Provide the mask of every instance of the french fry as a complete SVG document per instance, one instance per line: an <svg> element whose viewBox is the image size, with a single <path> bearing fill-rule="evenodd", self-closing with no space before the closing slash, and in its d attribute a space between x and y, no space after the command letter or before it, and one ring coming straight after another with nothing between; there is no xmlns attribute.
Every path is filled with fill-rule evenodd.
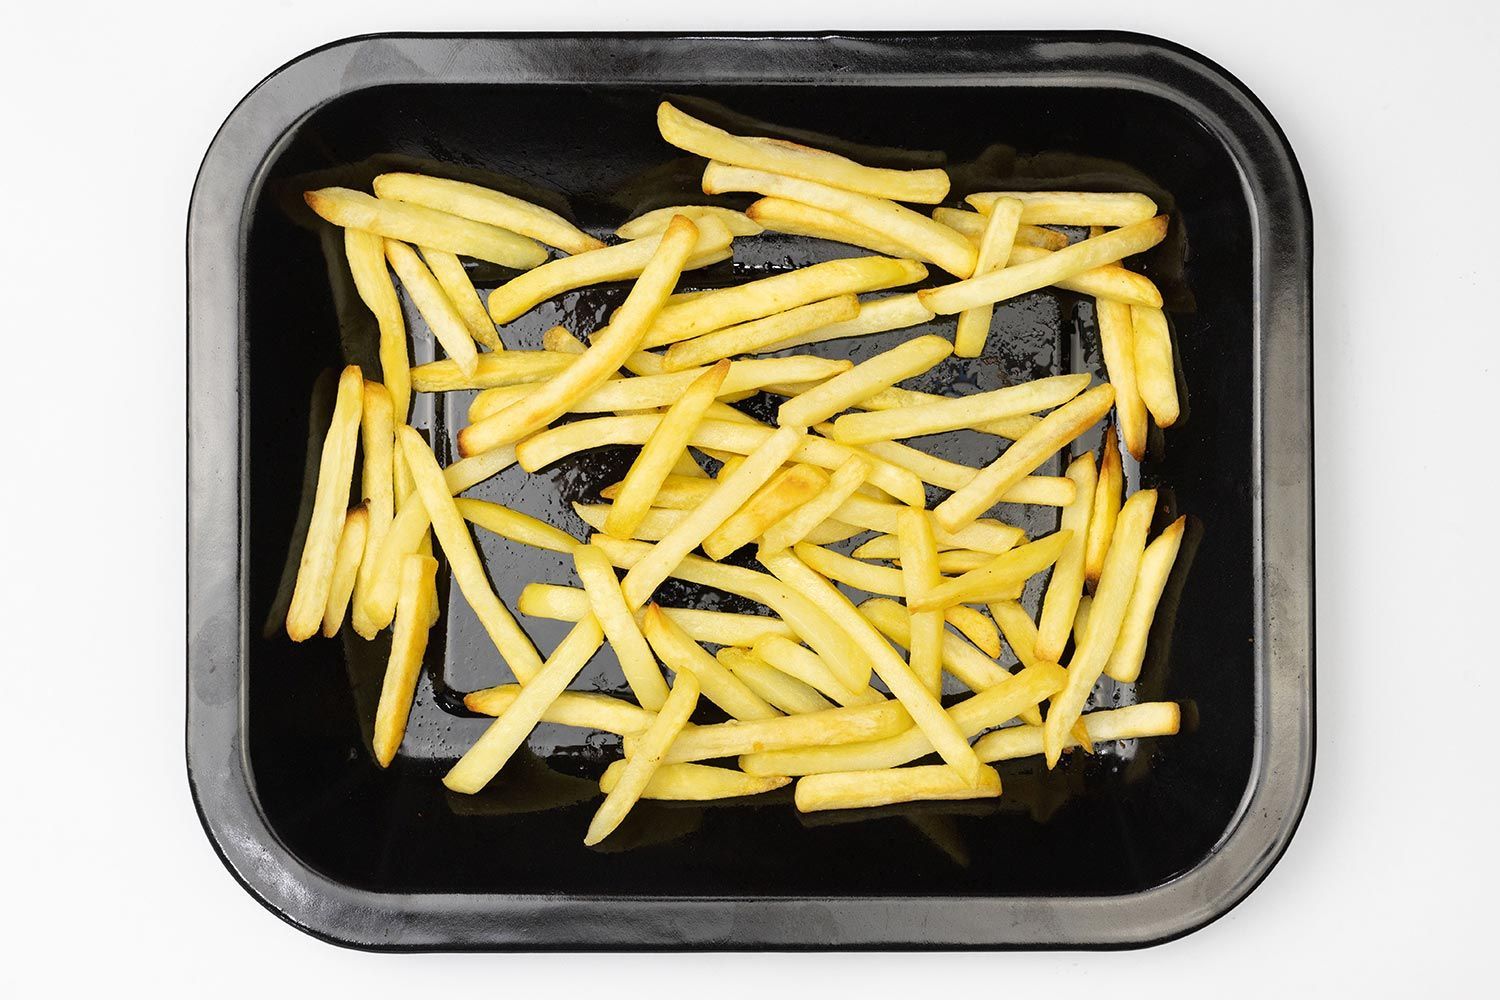
<svg viewBox="0 0 1500 1000"><path fill-rule="evenodd" d="M830 211L783 198L768 197L759 199L748 207L746 214L759 225L768 230L811 238L828 240L868 249L883 255L900 258L914 256L914 250L908 245Z"/></svg>
<svg viewBox="0 0 1500 1000"><path fill-rule="evenodd" d="M978 255L973 274L981 275L1006 266L1016 239L1023 203L1014 199L999 199L992 205L984 231L978 244ZM956 355L960 357L980 357L988 335L993 317L994 303L986 303L961 312L958 318L954 342Z"/></svg>
<svg viewBox="0 0 1500 1000"><path fill-rule="evenodd" d="M834 153L784 140L734 135L684 113L669 102L663 102L658 106L657 123L662 136L668 143L711 160L817 182L840 189L898 201L937 204L945 199L949 189L949 176L941 169L907 170L869 167Z"/></svg>
<svg viewBox="0 0 1500 1000"><path fill-rule="evenodd" d="M668 696L668 687L634 615L627 605L611 562L602 551L592 545L582 545L573 552L576 571L582 583L592 611L615 652L628 685L640 704L653 711L661 709Z"/></svg>
<svg viewBox="0 0 1500 1000"><path fill-rule="evenodd" d="M921 729L913 728L878 740L821 747L757 752L740 756L740 766L747 774L800 776L809 774L848 771L880 770L902 766L933 752L931 743ZM1062 688L1066 681L1066 672L1054 664L1044 664L1005 678L1004 682L958 703L946 711L955 726L968 738L1013 719L1026 708L1033 708Z"/></svg>
<svg viewBox="0 0 1500 1000"><path fill-rule="evenodd" d="M1098 298L1134 306L1160 307L1162 301L1161 293L1147 276L1132 271L1117 263L1090 268L1050 282L1055 287ZM1007 267L1013 267L1047 260L1053 252L1044 248L1017 244L1013 247Z"/></svg>
<svg viewBox="0 0 1500 1000"><path fill-rule="evenodd" d="M376 712L373 734L373 750L378 763L383 768L389 765L401 745L429 635L429 608L434 590L437 561L429 556L409 555L403 560L398 605L391 645Z"/></svg>
<svg viewBox="0 0 1500 1000"><path fill-rule="evenodd" d="M965 549L950 549L939 552L937 556L937 567L942 574L960 574L980 568L990 562L996 553L992 553Z"/></svg>
<svg viewBox="0 0 1500 1000"><path fill-rule="evenodd" d="M788 551L773 554L760 554L759 559L773 574L801 593L831 617L860 647L870 659L877 674L930 740L937 751L967 782L976 783L980 780L978 763L966 739L942 709L937 699L907 664L843 594Z"/></svg>
<svg viewBox="0 0 1500 1000"><path fill-rule="evenodd" d="M720 560L752 541L794 509L808 502L829 484L829 477L823 470L807 465L793 465L778 473L740 508L711 533L702 544L703 551L712 559Z"/></svg>
<svg viewBox="0 0 1500 1000"><path fill-rule="evenodd" d="M864 398L853 408L868 411L886 411L946 402L955 398L892 386ZM1015 440L1039 423L1040 418L1029 414L1002 417L971 426L973 430ZM773 385L767 387L768 391L786 394L794 394L792 390L802 391L801 387Z"/></svg>
<svg viewBox="0 0 1500 1000"><path fill-rule="evenodd" d="M1133 306L1131 311L1134 340L1134 361L1138 390L1142 400L1159 427L1171 427L1179 417L1179 409L1170 335L1165 315L1160 308Z"/></svg>
<svg viewBox="0 0 1500 1000"><path fill-rule="evenodd" d="M859 313L852 319L818 328L766 346L763 350L770 353L811 344L867 335L915 326L931 321L935 315L922 304L915 292L898 294L877 299L861 299Z"/></svg>
<svg viewBox="0 0 1500 1000"><path fill-rule="evenodd" d="M547 381L565 370L577 359L565 352L508 350L479 355L473 374L464 374L453 359L442 359L410 368L411 386L418 391L435 392L486 388Z"/></svg>
<svg viewBox="0 0 1500 1000"><path fill-rule="evenodd" d="M904 802L996 798L1002 793L999 774L992 768L983 765L972 779L959 770L948 765L928 765L887 770L824 773L801 778L795 785L794 800L799 812L872 807Z"/></svg>
<svg viewBox="0 0 1500 1000"><path fill-rule="evenodd" d="M356 633L366 639L372 639L378 630L364 609L374 580L378 552L394 518L394 429L392 396L385 385L367 380L363 388L360 433L362 454L361 468L362 492L369 512L364 551L358 568L351 610L351 624Z"/></svg>
<svg viewBox="0 0 1500 1000"><path fill-rule="evenodd" d="M577 355L581 355L587 350L587 346L563 326L556 325L543 332L542 341L542 351Z"/></svg>
<svg viewBox="0 0 1500 1000"><path fill-rule="evenodd" d="M1101 457L1088 526L1085 555L1085 577L1090 585L1096 584L1100 576L1122 503L1123 473L1114 426L1110 425L1106 430L1101 447Z"/></svg>
<svg viewBox="0 0 1500 1000"><path fill-rule="evenodd" d="M350 365L344 369L339 379L335 406L320 457L315 498L286 620L287 633L293 641L303 641L319 631L328 602L338 544L345 520L363 404L363 381L359 367Z"/></svg>
<svg viewBox="0 0 1500 1000"><path fill-rule="evenodd" d="M869 463L856 456L848 459L836 469L820 491L766 528L761 537L761 547L769 551L776 551L788 548L814 535L820 525L826 524L833 514L865 481L870 469Z"/></svg>
<svg viewBox="0 0 1500 1000"><path fill-rule="evenodd" d="M922 215L884 198L839 189L822 183L711 161L702 178L703 193L753 192L765 196L780 197L833 212L910 247L914 256L934 261L945 270L961 278L971 276L977 257L977 251L966 238Z"/></svg>
<svg viewBox="0 0 1500 1000"><path fill-rule="evenodd" d="M633 539L650 542L659 542L688 517L690 508L653 508L647 511L645 516L632 534ZM813 529L806 538L814 544L825 545L845 540L860 533L863 529L830 519ZM610 509L610 505L573 503L573 509L584 522L597 531L603 532L605 519Z"/></svg>
<svg viewBox="0 0 1500 1000"><path fill-rule="evenodd" d="M1115 646L1134 586L1156 500L1155 490L1142 490L1133 495L1122 507L1091 607L1088 626L1083 644L1076 648L1068 666L1068 685L1051 700L1044 724L1044 747L1049 770L1056 765L1066 741Z"/></svg>
<svg viewBox="0 0 1500 1000"><path fill-rule="evenodd" d="M1097 474L1092 454L1086 453L1075 458L1068 467L1067 475L1077 486L1078 496L1074 503L1063 509L1059 527L1073 533L1056 563L1045 594L1037 628L1038 636L1035 646L1035 654L1040 660L1059 662L1070 634L1085 580L1085 559Z"/></svg>
<svg viewBox="0 0 1500 1000"><path fill-rule="evenodd" d="M766 664L824 694L844 707L885 701L884 696L869 685L854 690L843 682L817 653L780 634L766 634L753 643L752 654Z"/></svg>
<svg viewBox="0 0 1500 1000"><path fill-rule="evenodd" d="M985 231L987 216L979 211L939 207L931 212L934 220L958 231L978 244ZM1061 249L1069 244L1067 238L1059 231L1023 223L1017 226L1016 239L1017 244L1053 250Z"/></svg>
<svg viewBox="0 0 1500 1000"><path fill-rule="evenodd" d="M1002 418L1019 416L1065 404L1089 386L1090 376L1086 374L1071 374L1043 378L999 389L900 408L844 414L832 423L833 439L852 444L912 437L983 425Z"/></svg>
<svg viewBox="0 0 1500 1000"><path fill-rule="evenodd" d="M541 721L580 728L600 730L621 735L633 734L644 730L655 717L655 712L601 693L563 691L542 714ZM464 698L464 705L470 711L489 716L498 716L504 713L521 693L522 687L517 684L505 684L469 693Z"/></svg>
<svg viewBox="0 0 1500 1000"><path fill-rule="evenodd" d="M1000 270L917 293L927 307L940 314L957 313L980 305L1002 301L1050 285L1073 279L1086 272L1151 248L1165 237L1168 218L1161 216L1108 232L1099 237L1082 241L1052 253L1033 248L1041 256L1029 262L1007 266Z"/></svg>
<svg viewBox="0 0 1500 1000"><path fill-rule="evenodd" d="M644 792L661 763L665 753L687 722L698 701L700 684L692 673L679 673L665 702L648 728L640 734L635 751L628 756L616 782L592 819L584 839L585 845L597 844L615 830Z"/></svg>
<svg viewBox="0 0 1500 1000"><path fill-rule="evenodd" d="M716 655L718 660L756 694L775 708L788 715L819 711L836 707L811 686L774 668L747 651L725 646Z"/></svg>
<svg viewBox="0 0 1500 1000"><path fill-rule="evenodd" d="M429 247L419 247L421 257L476 342L494 350L504 349L493 323L458 257L450 252Z"/></svg>
<svg viewBox="0 0 1500 1000"><path fill-rule="evenodd" d="M458 511L465 520L510 540L537 548L563 553L571 553L581 544L564 531L538 519L491 501L458 497L454 502Z"/></svg>
<svg viewBox="0 0 1500 1000"><path fill-rule="evenodd" d="M1073 633L1075 645L1081 646L1086 635L1088 615L1092 604L1092 595L1085 594L1080 597L1078 608L1075 614Z"/></svg>
<svg viewBox="0 0 1500 1000"><path fill-rule="evenodd" d="M519 681L526 683L542 669L542 662L531 642L492 589L472 540L443 474L431 450L418 432L409 426L398 428L398 438L416 484L416 490L449 563L453 577L503 659Z"/></svg>
<svg viewBox="0 0 1500 1000"><path fill-rule="evenodd" d="M720 642L727 645L750 647L763 638L770 636L790 638L796 634L782 619L760 615L729 613L686 608L664 608L662 612L693 639L700 642ZM517 603L517 611L529 616L576 622L591 611L585 592L574 588L531 582L524 587Z"/></svg>
<svg viewBox="0 0 1500 1000"><path fill-rule="evenodd" d="M412 203L523 235L572 255L604 246L600 241L582 231L558 214L525 200L473 184L412 173L388 173L377 176L372 184L378 198Z"/></svg>
<svg viewBox="0 0 1500 1000"><path fill-rule="evenodd" d="M759 720L686 727L665 757L665 763L682 763L744 755L772 750L856 743L883 738L909 729L912 724L909 714L897 701L884 701L874 704ZM633 750L631 736L624 741L627 755Z"/></svg>
<svg viewBox="0 0 1500 1000"><path fill-rule="evenodd" d="M686 301L666 306L641 346L648 348L662 346L773 315L801 306L846 294L857 294L910 284L926 277L928 269L916 261L878 257L856 257L823 262L731 287L710 291Z"/></svg>
<svg viewBox="0 0 1500 1000"><path fill-rule="evenodd" d="M813 570L826 577L871 594L894 596L905 596L905 582L900 570L857 560L823 547L803 542L793 548L794 553Z"/></svg>
<svg viewBox="0 0 1500 1000"><path fill-rule="evenodd" d="M974 691L984 691L1010 680L1012 676L995 661L957 635L945 632L942 638L942 660L944 669ZM903 648L909 648L911 637L908 610L894 601L883 598L874 598L860 605L859 610L881 633ZM1040 723L1040 714L1036 714L1033 721Z"/></svg>
<svg viewBox="0 0 1500 1000"><path fill-rule="evenodd" d="M412 248L398 241L387 239L385 246L386 257L435 337L461 374L472 377L477 366L477 354L472 336L462 317L449 299L442 286Z"/></svg>
<svg viewBox="0 0 1500 1000"><path fill-rule="evenodd" d="M316 214L335 225L372 233L390 240L438 248L513 268L532 268L546 260L546 252L533 241L514 232L414 204L376 198L364 193L340 187L330 187L304 193L304 200Z"/></svg>
<svg viewBox="0 0 1500 1000"><path fill-rule="evenodd" d="M693 380L670 406L631 464L605 521L604 532L620 537L630 537L650 507L652 499L678 458L686 452L688 440L719 392L731 366L728 362L720 362Z"/></svg>
<svg viewBox="0 0 1500 1000"><path fill-rule="evenodd" d="M1111 193L1039 191L1035 192L984 192L968 195L965 200L979 212L988 214L999 200L1016 200L1022 203L1022 222L1035 225L1098 226L1122 227L1151 219L1157 212L1157 205L1148 196L1136 193Z"/></svg>
<svg viewBox="0 0 1500 1000"><path fill-rule="evenodd" d="M828 380L815 388L781 403L777 417L779 425L807 427L824 421L872 393L930 369L952 353L953 344L942 336L929 335L908 340L896 347L881 353Z"/></svg>
<svg viewBox="0 0 1500 1000"><path fill-rule="evenodd" d="M927 591L915 600L909 599L908 606L915 611L942 609L958 603L986 603L1014 598L1027 579L1054 563L1066 546L1073 533L1064 529L994 557L988 565L943 582Z"/></svg>
<svg viewBox="0 0 1500 1000"><path fill-rule="evenodd" d="M1007 490L1031 473L1053 454L1079 436L1107 412L1113 401L1113 388L1106 383L1090 389L1047 415L1037 427L1012 444L996 461L987 466L933 510L939 524L950 531L956 531L976 518L1004 496Z"/></svg>
<svg viewBox="0 0 1500 1000"><path fill-rule="evenodd" d="M876 441L859 446L863 451L891 464L911 472L923 481L942 488L956 491L970 483L981 470L943 459L895 441ZM1072 483L1064 477L1028 475L1007 488L1000 498L1001 502L1057 506L1065 506L1074 499L1075 491ZM939 528L939 540L941 545L942 532ZM974 549L982 546L970 545Z"/></svg>
<svg viewBox="0 0 1500 1000"><path fill-rule="evenodd" d="M1116 388L1115 407L1121 435L1129 453L1139 461L1145 454L1147 429L1147 412L1138 388L1134 352L1135 339L1132 316L1134 309L1126 304L1106 299L1096 299L1095 306L1101 349L1109 381Z"/></svg>
<svg viewBox="0 0 1500 1000"><path fill-rule="evenodd" d="M623 224L615 232L621 239L633 240L663 232L673 216L682 215L696 222L705 217L712 217L724 225L733 236L754 236L764 232L764 227L743 212L723 207L710 205L683 205L665 207L650 211Z"/></svg>
<svg viewBox="0 0 1500 1000"><path fill-rule="evenodd" d="M680 677L686 674L695 676L703 688L703 694L733 718L739 720L769 719L779 717L779 712L681 630L654 605L649 605L643 617L641 629L657 656Z"/></svg>
<svg viewBox="0 0 1500 1000"><path fill-rule="evenodd" d="M937 544L941 546L969 548L998 554L1010 550L1024 536L1020 529L997 521L989 520L977 521L956 533L948 532L934 520L932 525ZM851 496L835 510L835 517L839 520L870 530L893 534L897 531L897 518L902 508L897 504L888 503L855 494Z"/></svg>
<svg viewBox="0 0 1500 1000"><path fill-rule="evenodd" d="M930 521L925 511L909 508L899 512L897 522L901 559L900 580L908 603L925 595L940 583L942 578L936 564L937 552ZM910 644L908 661L912 670L936 696L942 692L942 638L946 631L943 610L923 612L912 612L909 619ZM807 562L807 557L799 546L798 554Z"/></svg>
<svg viewBox="0 0 1500 1000"><path fill-rule="evenodd" d="M390 395L393 413L400 422L405 422L410 403L411 383L410 365L404 317L399 298L387 268L383 237L356 229L344 229L346 255L354 282L360 297L375 316L379 330L379 354L383 380Z"/></svg>
<svg viewBox="0 0 1500 1000"><path fill-rule="evenodd" d="M1135 583L1114 648L1103 670L1108 676L1123 683L1132 683L1138 679L1152 622L1163 591L1180 547L1186 523L1185 517L1180 517L1147 546L1140 562Z"/></svg>
<svg viewBox="0 0 1500 1000"><path fill-rule="evenodd" d="M722 358L765 351L767 346L834 323L853 319L859 312L859 302L853 294L845 294L792 308L786 311L714 331L695 338L674 343L664 355L664 368L671 372L711 363Z"/></svg>
<svg viewBox="0 0 1500 1000"><path fill-rule="evenodd" d="M690 801L705 801L752 796L783 787L791 782L790 778L773 776L763 777L751 776L732 769L691 763L663 764L655 772L641 794L642 799ZM600 790L608 793L616 786L626 761L614 761L600 776Z"/></svg>
<svg viewBox="0 0 1500 1000"><path fill-rule="evenodd" d="M992 621L979 610L963 605L956 605L945 610L944 619L989 657L994 658L1001 654L1002 648L998 630ZM942 554L938 558L938 570L943 571Z"/></svg>
<svg viewBox="0 0 1500 1000"><path fill-rule="evenodd" d="M1080 717L1087 739L1094 743L1154 736L1175 735L1180 729L1180 706L1171 702L1150 702L1085 714ZM975 744L975 750L985 762L994 762L1043 754L1043 726L1024 725L997 730L982 737ZM1063 748L1080 745L1076 734L1070 734Z"/></svg>
<svg viewBox="0 0 1500 1000"><path fill-rule="evenodd" d="M684 219L674 222L660 238L651 238L651 253L610 328L595 337L593 345L535 393L476 424L461 430L458 439L460 451L467 456L520 440L565 413L571 405L611 377L639 345L640 341L677 281L699 235L694 223ZM575 261L607 249L556 262Z"/></svg>
<svg viewBox="0 0 1500 1000"><path fill-rule="evenodd" d="M335 557L331 574L329 594L322 621L322 635L330 638L338 634L351 600L364 550L370 522L368 506L362 502L347 511L335 551Z"/></svg>

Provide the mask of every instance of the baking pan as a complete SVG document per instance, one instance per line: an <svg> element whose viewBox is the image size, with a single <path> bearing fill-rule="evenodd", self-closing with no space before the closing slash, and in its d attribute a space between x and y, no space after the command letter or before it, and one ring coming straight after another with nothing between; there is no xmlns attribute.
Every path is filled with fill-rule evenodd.
<svg viewBox="0 0 1500 1000"><path fill-rule="evenodd" d="M188 775L205 830L227 866L257 900L294 925L335 943L375 949L1125 947L1163 941L1204 925L1245 897L1285 850L1309 792L1313 758L1309 203L1290 148L1269 114L1243 86L1204 58L1160 39L1117 33L833 34L772 36L548 35L367 37L334 43L278 69L234 110L209 148L193 194L188 227L189 456ZM1185 704L1182 734L1073 756L1049 775L1034 760L1002 764L1003 799L802 818L785 798L715 807L644 802L602 850L581 846L599 769L618 751L608 740L546 726L484 795L450 796L437 778L485 724L462 710L462 692L509 679L461 598L445 602L401 755L387 772L371 762L368 732L387 643L347 637L293 645L276 626L288 542L298 536L304 458L327 417L329 373L350 359L375 369L373 321L356 305L334 234L298 207L300 189L332 182L362 187L380 170L415 168L472 179L540 200L600 234L641 210L692 196L701 162L679 156L656 136L651 108L669 93L730 126L838 134L874 163L948 166L958 194L999 185L1146 190L1174 217L1168 241L1136 262L1164 289L1188 397L1186 419L1153 442L1132 480L1163 489L1163 518L1188 512L1193 530L1169 589L1140 684L1101 691L1102 704L1170 697ZM949 363L923 387L956 392L1100 364L1091 301L1054 289L1002 305L985 357ZM617 477L628 457L600 448L530 478L513 468L475 491L584 532L568 506ZM737 262L693 276L701 286L849 253L811 240L747 240ZM592 331L624 291L605 287L573 294L505 330L512 346L530 346L551 322ZM563 559L481 538L496 589L510 602L528 580L570 581ZM447 449L468 399L425 397L412 419ZM617 673L604 650L576 686L609 689ZM954 445L948 457L983 464L996 446L979 438ZM562 626L523 619L541 649L551 649ZM891 340L823 345L862 359ZM1027 528L1050 531L1056 512L1031 508ZM415 322L417 358L432 348Z"/></svg>

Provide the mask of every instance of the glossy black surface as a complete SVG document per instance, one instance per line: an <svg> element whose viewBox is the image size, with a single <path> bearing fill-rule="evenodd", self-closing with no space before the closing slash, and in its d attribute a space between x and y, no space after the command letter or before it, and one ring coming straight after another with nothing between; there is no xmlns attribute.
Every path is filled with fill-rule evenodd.
<svg viewBox="0 0 1500 1000"><path fill-rule="evenodd" d="M1162 83L1166 70L1208 72L1195 58L1133 36L967 36L908 39L377 39L345 43L292 66L266 88L324 60L336 91L275 136L232 219L242 239L239 328L205 327L210 294L194 284L194 416L229 424L245 466L231 490L243 507L208 509L211 450L194 422L190 764L204 817L232 868L292 921L345 942L382 946L1129 943L1181 932L1224 910L1263 874L1264 845L1213 893L1184 889L1240 836L1283 845L1305 794L1306 777L1265 769L1278 750L1310 776L1310 568L1304 533L1273 573L1261 513L1267 472L1283 476L1276 531L1307 532L1306 312L1308 252L1305 201L1291 163L1256 180L1253 160L1285 157L1205 119L1204 107ZM544 201L598 234L657 204L696 200L696 167L658 139L651 111L664 94L721 102L740 113L873 146L946 153L955 195L1002 186L1147 190L1174 216L1169 240L1136 262L1164 288L1188 392L1184 421L1154 441L1132 484L1162 488L1161 526L1181 511L1195 519L1161 616L1175 604L1175 628L1156 630L1140 685L1103 693L1106 704L1168 697L1186 703L1182 735L1111 748L1048 774L1031 760L1000 765L1007 793L997 802L799 817L786 796L722 807L644 803L604 849L584 849L580 836L598 799L591 779L618 751L610 739L547 726L484 795L450 796L436 778L485 725L462 711L461 693L509 678L461 597L446 601L401 755L384 773L369 758L369 729L388 640L289 641L261 625L274 617L289 538L295 537L310 411L318 412L321 374L350 359L373 368L374 324L351 294L336 235L297 206L301 188L336 182L364 188L374 172L404 168L449 172ZM1091 302L1049 290L1001 306L985 358L949 361L913 386L959 393L1064 370L1100 371ZM578 456L530 478L515 468L472 491L586 533L568 506L620 476L629 454L612 448ZM736 262L694 275L694 288L858 251L808 240L764 237L737 243ZM510 603L529 580L573 583L568 560L479 534L496 590ZM501 331L510 347L533 347L553 322L589 333L624 291L591 289L539 309ZM204 793L216 781L265 825L247 835L287 859L278 879L247 871ZM209 522L232 529L244 558L236 598L208 586ZM413 419L445 444L461 424L469 393L420 404ZM234 393L214 395L204 371L204 340L236 355ZM944 449L948 458L983 465L1000 445L976 434ZM604 650L574 687L612 689L619 673ZM818 348L860 360L911 331ZM1246 833L1256 796L1273 792L1289 803ZM287 883L315 877L316 906L285 902ZM562 635L560 624L522 619L544 652ZM701 76L743 76L704 85L680 56L687 51L719 68ZM917 60L920 52L968 70L935 77ZM1291 380L1292 395L1266 420L1278 378ZM1027 527L1050 531L1056 513L1029 508ZM894 151L872 156L901 166L935 157ZM419 358L431 356L425 330L410 312ZM666 604L713 599L672 586ZM208 229L202 179L192 226ZM235 684L202 673L218 656ZM202 700L208 684L240 709ZM477 269L480 285L503 281L503 272Z"/></svg>

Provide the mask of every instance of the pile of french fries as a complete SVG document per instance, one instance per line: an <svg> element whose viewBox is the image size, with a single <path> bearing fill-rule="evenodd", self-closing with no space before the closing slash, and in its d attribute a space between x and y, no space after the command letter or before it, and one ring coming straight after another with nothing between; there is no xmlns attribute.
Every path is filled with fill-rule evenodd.
<svg viewBox="0 0 1500 1000"><path fill-rule="evenodd" d="M1040 753L1050 769L1066 751L1102 741L1175 734L1180 713L1170 701L1084 713L1100 677L1136 681L1158 602L1183 539L1183 517L1148 539L1158 502L1152 489L1124 496L1121 449L1143 457L1149 419L1167 428L1179 415L1171 343L1157 288L1120 262L1162 241L1168 223L1148 197L1134 193L988 192L951 208L945 171L877 169L806 145L724 132L663 102L657 124L667 143L707 159L702 191L759 195L744 213L717 206L668 207L628 221L608 246L549 210L483 187L405 172L376 177L372 195L338 187L305 192L309 207L342 230L355 288L378 322L383 383L345 368L318 467L316 494L285 627L294 641L350 627L365 639L393 630L372 744L382 767L398 753L438 603L438 551L514 681L468 695L466 706L495 720L442 779L456 793L478 793L543 721L620 735L624 757L607 768L585 844L603 841L641 798L708 800L755 795L795 782L794 804L807 811L1001 795L996 762ZM1052 285L1095 298L1108 382L1067 374L951 398L899 387L950 358L981 355L997 303ZM584 542L558 527L463 492L514 464L529 472L602 444L639 446L626 475L576 512L595 532ZM572 557L578 585L530 582L517 603L521 614L573 623L545 659L492 588L468 525ZM732 258L735 242L770 230L874 251L707 291L677 292L689 271ZM622 305L585 343L561 326L548 331L540 350L506 349L505 326L552 297L602 282L632 282ZM456 442L462 458L443 468L423 434L408 424L412 393L478 390ZM797 352L808 345L930 324L938 316L955 316L951 335L915 335L859 364ZM656 605L652 596L669 577L741 596L769 613L737 614ZM982 469L955 463L901 441L972 430L1009 443ZM611 645L632 699L568 690L603 642ZM1036 539L989 514L998 502L1060 508L1059 529ZM446 356L413 368L395 276ZM1073 454L1062 477L1037 472L1114 412L1100 451ZM492 262L519 272L481 298L460 257ZM728 404L758 392L781 397L774 427ZM1029 579L1050 572L1037 619L1018 602ZM929 264L956 280L915 291L897 291L927 277ZM723 560L753 545L758 570ZM692 723L704 700L728 721ZM944 705L945 674L969 694ZM1001 667L1002 636L1021 669ZM830 546L869 534L849 555ZM1070 243L1058 227L1081 227L1087 236ZM928 511L928 486L948 493Z"/></svg>

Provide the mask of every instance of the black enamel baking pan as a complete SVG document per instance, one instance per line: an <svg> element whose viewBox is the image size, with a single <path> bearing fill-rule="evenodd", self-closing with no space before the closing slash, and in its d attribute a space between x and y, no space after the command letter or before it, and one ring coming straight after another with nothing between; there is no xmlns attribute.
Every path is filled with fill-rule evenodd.
<svg viewBox="0 0 1500 1000"><path fill-rule="evenodd" d="M1170 940L1220 916L1258 885L1288 844L1309 792L1313 764L1310 211L1294 156L1271 116L1244 86L1203 57L1155 38L1115 33L830 34L773 36L591 35L384 36L339 41L282 66L235 108L208 150L192 198L188 229L189 456L188 773L203 825L226 866L254 897L290 923L331 942L373 949L1126 947ZM1030 760L1002 764L1002 799L801 818L785 797L712 808L645 802L601 849L581 845L601 767L619 751L607 740L545 725L485 794L452 797L436 779L485 724L462 709L463 692L509 679L461 598L452 599L429 652L405 744L389 771L373 765L368 734L388 641L345 637L291 644L278 628L288 548L300 531L305 458L327 416L330 373L351 360L376 371L374 322L358 306L333 233L299 207L301 189L331 183L363 188L381 170L415 169L468 179L534 198L601 234L642 210L694 198L700 164L660 142L651 110L666 95L727 126L781 135L836 134L848 153L887 166L945 165L956 193L1000 187L1146 190L1173 216L1170 238L1135 262L1164 289L1187 403L1181 424L1155 437L1131 484L1161 488L1164 518L1189 513L1192 530L1168 591L1140 684L1102 690L1099 704L1170 698L1184 704L1183 733L1073 756L1051 774ZM1001 305L985 357L947 364L922 387L961 392L1067 370L1100 370L1091 301L1050 289ZM475 491L584 533L569 505L617 477L629 457L601 448L530 477L513 468ZM710 285L850 251L813 241L764 237L693 280ZM572 294L505 329L510 346L530 346L555 321L588 334L620 299L619 288ZM481 542L497 591L510 602L530 579L570 582L563 558L520 550L490 536ZM456 394L419 404L413 420L448 450L468 399ZM576 685L609 690L619 673L603 651ZM999 446L977 435L948 457L982 464ZM540 649L551 649L562 625L523 619ZM892 340L822 345L861 359ZM1056 511L1013 512L1033 531L1050 530ZM417 358L431 357L431 342L412 313ZM505 275L475 269L476 283L493 285ZM682 590L664 603L708 599Z"/></svg>

